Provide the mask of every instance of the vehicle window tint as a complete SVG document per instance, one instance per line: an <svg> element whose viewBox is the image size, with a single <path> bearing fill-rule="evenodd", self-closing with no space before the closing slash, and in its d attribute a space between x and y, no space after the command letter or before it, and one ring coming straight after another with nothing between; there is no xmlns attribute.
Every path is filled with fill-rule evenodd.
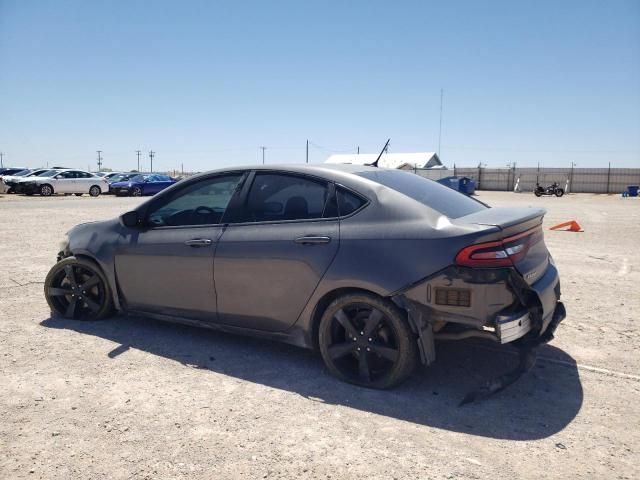
<svg viewBox="0 0 640 480"><path fill-rule="evenodd" d="M345 216L350 214L357 210L366 203L366 200L355 194L344 189L339 187L337 190L338 205L340 216Z"/></svg>
<svg viewBox="0 0 640 480"><path fill-rule="evenodd" d="M239 221L246 222L253 222L308 219L322 218L323 212L327 197L328 189L326 183L294 175L266 173L257 173L251 188L244 208Z"/></svg>
<svg viewBox="0 0 640 480"><path fill-rule="evenodd" d="M71 171L66 171L68 172L61 172L58 177L58 178L63 179L71 179L75 178L75 173Z"/></svg>
<svg viewBox="0 0 640 480"><path fill-rule="evenodd" d="M397 191L427 206L448 217L453 219L468 215L487 208L484 204L434 181L425 178L413 173L397 170L382 170L357 172L357 175L378 183Z"/></svg>
<svg viewBox="0 0 640 480"><path fill-rule="evenodd" d="M204 179L178 191L171 199L159 206L152 208L147 217L149 225L156 226L179 226L220 224L228 204L236 190L241 178L241 173L214 178Z"/></svg>

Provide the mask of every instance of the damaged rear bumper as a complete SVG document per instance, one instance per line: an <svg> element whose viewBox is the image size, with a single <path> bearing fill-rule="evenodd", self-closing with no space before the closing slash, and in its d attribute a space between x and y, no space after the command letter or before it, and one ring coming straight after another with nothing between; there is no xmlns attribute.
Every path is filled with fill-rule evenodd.
<svg viewBox="0 0 640 480"><path fill-rule="evenodd" d="M557 270L551 262L543 275L535 284L528 285L520 274L513 268L479 270L453 266L408 288L392 297L393 301L407 312L413 331L417 334L423 363L430 364L435 360L435 340L456 340L472 337L484 338L503 344L515 342L531 347L551 341L559 324L566 316L566 310L560 299L560 284Z"/></svg>

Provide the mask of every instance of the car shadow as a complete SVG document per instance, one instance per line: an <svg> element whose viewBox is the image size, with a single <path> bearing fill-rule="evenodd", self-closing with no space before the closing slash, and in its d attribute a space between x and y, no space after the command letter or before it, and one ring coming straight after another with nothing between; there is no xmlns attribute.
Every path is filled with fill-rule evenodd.
<svg viewBox="0 0 640 480"><path fill-rule="evenodd" d="M583 392L575 361L563 351L549 345L542 346L537 366L512 386L484 401L459 407L460 402L464 395L486 381L514 367L518 360L512 349L474 340L442 343L437 346L438 361L430 367L418 369L408 381L393 390L377 391L346 384L329 375L318 353L284 344L181 325L165 323L138 317L117 316L113 320L88 322L50 318L40 322L43 327L70 330L118 342L119 346L107 353L105 360L115 359L130 349L137 349L179 362L187 367L207 370L299 394L313 401L345 406L430 427L500 439L527 440L545 438L559 432L575 418L583 403Z"/></svg>

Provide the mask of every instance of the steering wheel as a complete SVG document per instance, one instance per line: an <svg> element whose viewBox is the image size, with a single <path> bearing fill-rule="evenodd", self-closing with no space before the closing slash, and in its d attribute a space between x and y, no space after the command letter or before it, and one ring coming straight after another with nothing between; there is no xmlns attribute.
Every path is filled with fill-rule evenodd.
<svg viewBox="0 0 640 480"><path fill-rule="evenodd" d="M196 208L195 207L194 214L199 215L211 215L216 214L215 210L209 207L204 206L200 206Z"/></svg>

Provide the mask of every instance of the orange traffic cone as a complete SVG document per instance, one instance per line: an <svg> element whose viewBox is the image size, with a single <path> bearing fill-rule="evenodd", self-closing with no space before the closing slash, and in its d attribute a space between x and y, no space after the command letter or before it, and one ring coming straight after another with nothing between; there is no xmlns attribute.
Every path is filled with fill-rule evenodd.
<svg viewBox="0 0 640 480"><path fill-rule="evenodd" d="M582 232L584 231L580 225L575 220L571 220L571 221L561 223L557 225L550 227L550 230L558 230L566 228L564 227L569 227L566 231L578 232Z"/></svg>

